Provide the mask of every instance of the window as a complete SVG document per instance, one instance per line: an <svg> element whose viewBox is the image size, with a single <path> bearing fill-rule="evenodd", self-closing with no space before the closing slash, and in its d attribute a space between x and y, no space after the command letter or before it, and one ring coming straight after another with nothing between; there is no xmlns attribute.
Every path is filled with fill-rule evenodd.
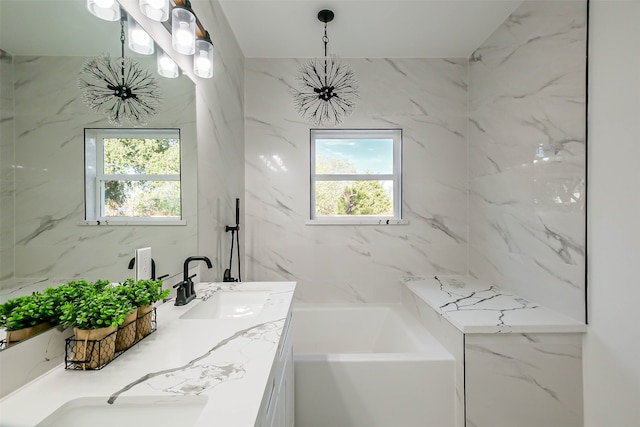
<svg viewBox="0 0 640 427"><path fill-rule="evenodd" d="M178 129L85 129L85 219L90 222L113 224L144 223L156 224L165 223L181 223L180 133Z"/></svg>
<svg viewBox="0 0 640 427"><path fill-rule="evenodd" d="M401 223L401 130L336 130L318 129L311 132L311 223L358 223L362 224Z"/></svg>

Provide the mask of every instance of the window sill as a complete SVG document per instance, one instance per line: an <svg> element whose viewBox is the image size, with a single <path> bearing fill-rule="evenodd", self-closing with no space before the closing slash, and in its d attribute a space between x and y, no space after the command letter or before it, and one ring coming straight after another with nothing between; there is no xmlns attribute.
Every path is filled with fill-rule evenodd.
<svg viewBox="0 0 640 427"><path fill-rule="evenodd" d="M81 226L183 226L187 225L186 220L182 219L178 220L110 220L85 220L80 223Z"/></svg>
<svg viewBox="0 0 640 427"><path fill-rule="evenodd" d="M382 226L393 225L407 225L409 224L408 220L402 219L390 219L382 218L380 219L355 219L351 220L343 219L320 219L310 220L306 221L305 225L312 226L341 225L339 226L368 225Z"/></svg>

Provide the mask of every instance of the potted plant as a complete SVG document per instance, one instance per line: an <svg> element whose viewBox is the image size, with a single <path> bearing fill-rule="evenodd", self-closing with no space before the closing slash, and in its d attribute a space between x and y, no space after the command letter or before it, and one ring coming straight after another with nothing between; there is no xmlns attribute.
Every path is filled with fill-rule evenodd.
<svg viewBox="0 0 640 427"><path fill-rule="evenodd" d="M151 333L152 329L152 320L151 311L153 308L153 303L165 298L169 295L170 291L162 289L162 280L146 280L146 279L135 281L132 279L127 279L122 285L129 287L131 294L131 299L133 303L137 308L136 341Z"/></svg>
<svg viewBox="0 0 640 427"><path fill-rule="evenodd" d="M62 323L73 327L75 343L73 351L75 355L74 360L84 369L94 369L102 366L110 361L115 353L115 343L117 327L124 322L127 314L134 308L128 298L109 286L101 290L94 288L85 289L81 298L63 305L61 319Z"/></svg>
<svg viewBox="0 0 640 427"><path fill-rule="evenodd" d="M129 301L132 307L121 324L117 327L117 331L115 343L115 351L117 352L126 350L136 341L137 315L138 308L135 304L133 290L128 286L116 286L113 291L120 295L121 295Z"/></svg>
<svg viewBox="0 0 640 427"><path fill-rule="evenodd" d="M48 288L43 292L35 292L30 295L22 296L11 299L0 305L0 326L5 328L7 346L34 336L58 323L59 317L57 310L57 293L55 288Z"/></svg>

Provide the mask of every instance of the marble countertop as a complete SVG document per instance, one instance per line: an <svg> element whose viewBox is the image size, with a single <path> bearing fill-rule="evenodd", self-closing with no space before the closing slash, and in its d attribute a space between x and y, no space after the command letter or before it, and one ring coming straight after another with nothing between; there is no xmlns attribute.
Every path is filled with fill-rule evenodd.
<svg viewBox="0 0 640 427"><path fill-rule="evenodd" d="M93 396L117 401L120 397L195 395L204 396L208 399L195 426L209 426L214 419L216 425L231 427L240 426L245 427L254 426L277 351L283 327L290 311L296 284L292 282L243 282L239 283L201 283L196 286L197 299L185 306L176 307L171 300L157 307L157 331L145 338L100 370L94 371L65 370L62 364L0 400L0 425L10 427L24 427L36 425L63 404L73 399ZM256 317L242 319L178 319L181 315L220 290L267 290L270 294L265 305Z"/></svg>
<svg viewBox="0 0 640 427"><path fill-rule="evenodd" d="M483 283L472 277L471 276L443 276L425 277L405 276L401 280L414 294L434 309L460 331L464 333L580 333L587 331L585 324L562 314L541 306L501 288Z"/></svg>

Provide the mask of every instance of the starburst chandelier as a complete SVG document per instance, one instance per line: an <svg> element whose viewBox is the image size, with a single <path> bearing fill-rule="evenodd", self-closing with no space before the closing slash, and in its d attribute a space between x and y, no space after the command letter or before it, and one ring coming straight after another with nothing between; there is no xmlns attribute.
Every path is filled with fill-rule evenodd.
<svg viewBox="0 0 640 427"><path fill-rule="evenodd" d="M121 28L121 57L113 60L107 52L86 61L78 78L78 86L82 92L82 100L90 108L106 115L111 123L116 126L121 126L125 120L134 125L144 125L146 121L157 113L156 109L160 101L159 87L152 74L130 58L125 59L124 52L125 36L124 25L125 15L120 18Z"/></svg>
<svg viewBox="0 0 640 427"><path fill-rule="evenodd" d="M299 89L293 91L294 104L300 115L317 126L334 125L340 125L346 117L350 115L355 107L355 100L358 96L358 88L355 74L351 68L334 55L327 56L327 47L329 40L327 34L327 24L334 19L334 13L330 10L321 10L318 14L318 19L324 23L324 35L322 39L324 44L324 59L312 59L301 67L298 77Z"/></svg>

